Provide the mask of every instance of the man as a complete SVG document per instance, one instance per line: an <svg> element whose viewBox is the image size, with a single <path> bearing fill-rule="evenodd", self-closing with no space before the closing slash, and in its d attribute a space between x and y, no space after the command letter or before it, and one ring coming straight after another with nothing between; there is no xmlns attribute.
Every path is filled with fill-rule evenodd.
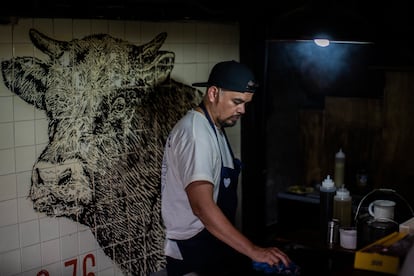
<svg viewBox="0 0 414 276"><path fill-rule="evenodd" d="M246 104L252 100L256 87L253 74L248 67L235 61L225 61L214 65L207 82L193 84L193 86L206 87L204 98L198 107L189 111L175 126L166 141L162 169L162 215L166 229L165 254L167 258L167 271L169 276L184 275L192 272L198 275L241 275L240 272L251 267L251 261L263 262L273 265L283 262L287 266L290 262L290 258L276 247L263 248L255 245L236 229L234 225L237 202L237 186L241 165L240 161L234 157L223 128L234 126L239 118L245 113Z"/></svg>

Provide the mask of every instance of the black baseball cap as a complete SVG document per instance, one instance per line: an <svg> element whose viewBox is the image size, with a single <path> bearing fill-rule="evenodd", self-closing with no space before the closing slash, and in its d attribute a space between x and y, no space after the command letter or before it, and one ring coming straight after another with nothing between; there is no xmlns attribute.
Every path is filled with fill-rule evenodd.
<svg viewBox="0 0 414 276"><path fill-rule="evenodd" d="M242 93L247 92L254 93L258 85L254 80L254 76L251 70L247 66L236 61L232 60L233 61L225 61L217 63L212 69L210 73L209 78L207 82L197 83L193 83L192 86L199 87L205 87L216 86L228 90L240 92Z"/></svg>

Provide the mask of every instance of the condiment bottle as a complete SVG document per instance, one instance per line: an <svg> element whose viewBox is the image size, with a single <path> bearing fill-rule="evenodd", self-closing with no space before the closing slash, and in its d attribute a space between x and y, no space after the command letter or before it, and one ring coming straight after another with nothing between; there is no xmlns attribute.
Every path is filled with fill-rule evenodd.
<svg viewBox="0 0 414 276"><path fill-rule="evenodd" d="M344 184L345 163L345 155L341 148L335 155L335 159L334 176L334 182L337 188L342 187Z"/></svg>
<svg viewBox="0 0 414 276"><path fill-rule="evenodd" d="M333 213L333 200L335 195L336 189L335 185L329 174L324 181L323 179L320 189L320 223L323 242L327 240L328 222L332 221Z"/></svg>
<svg viewBox="0 0 414 276"><path fill-rule="evenodd" d="M339 221L340 227L347 227L351 226L352 222L352 198L350 194L349 190L344 187L342 187L336 190L336 194L334 197L333 214L333 218L338 219Z"/></svg>

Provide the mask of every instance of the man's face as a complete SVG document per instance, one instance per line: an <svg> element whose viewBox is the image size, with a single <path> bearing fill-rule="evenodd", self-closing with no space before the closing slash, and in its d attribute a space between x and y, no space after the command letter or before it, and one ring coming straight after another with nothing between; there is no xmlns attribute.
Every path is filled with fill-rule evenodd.
<svg viewBox="0 0 414 276"><path fill-rule="evenodd" d="M234 126L239 118L245 113L246 104L252 101L253 93L247 92L243 93L231 91L227 90L219 89L216 100L215 116L217 124L222 127L227 127Z"/></svg>

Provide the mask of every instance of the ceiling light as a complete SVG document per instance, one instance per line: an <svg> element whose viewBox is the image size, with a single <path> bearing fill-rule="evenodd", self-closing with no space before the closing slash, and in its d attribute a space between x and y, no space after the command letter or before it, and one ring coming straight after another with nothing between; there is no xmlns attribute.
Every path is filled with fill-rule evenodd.
<svg viewBox="0 0 414 276"><path fill-rule="evenodd" d="M320 39L316 38L315 40L314 38L314 43L319 46L322 47L326 47L330 45L330 41L327 39Z"/></svg>

